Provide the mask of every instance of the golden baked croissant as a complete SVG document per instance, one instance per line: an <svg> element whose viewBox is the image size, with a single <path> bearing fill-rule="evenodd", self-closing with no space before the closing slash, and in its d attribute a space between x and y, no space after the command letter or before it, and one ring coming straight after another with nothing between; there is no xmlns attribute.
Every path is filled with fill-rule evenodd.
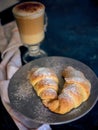
<svg viewBox="0 0 98 130"><path fill-rule="evenodd" d="M82 103L87 100L90 94L90 90L91 86L90 82L88 81L82 72L77 70L74 68L70 66L66 67L62 73L62 75L65 80L65 82L62 90L60 94L58 96L58 79L56 75L51 69L47 68L36 68L31 71L29 75L30 82L33 86L37 94L42 100L43 104L47 107L53 112L61 114L64 114L68 112L74 108L76 108L82 104L80 103Z"/></svg>
<svg viewBox="0 0 98 130"><path fill-rule="evenodd" d="M69 83L73 83L77 84L77 88L78 86L83 96L83 101L87 100L90 94L91 84L89 80L87 80L83 73L81 71L77 70L74 68L69 66L69 67L66 68L63 72L63 74L62 74L66 82L66 83L71 84Z"/></svg>
<svg viewBox="0 0 98 130"><path fill-rule="evenodd" d="M33 68L29 74L28 79L29 77L30 82L35 90L38 96L41 98L44 105L47 106L47 103L52 100L57 98L58 88L58 79L56 75L53 71L52 69L44 67L40 67L42 68Z"/></svg>

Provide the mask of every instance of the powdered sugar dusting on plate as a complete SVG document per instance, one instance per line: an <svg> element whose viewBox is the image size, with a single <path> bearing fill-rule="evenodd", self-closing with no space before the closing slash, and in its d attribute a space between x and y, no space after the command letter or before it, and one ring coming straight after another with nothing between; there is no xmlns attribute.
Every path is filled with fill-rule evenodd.
<svg viewBox="0 0 98 130"><path fill-rule="evenodd" d="M20 85L16 91L15 96L18 100L29 100L30 97L31 99L32 93L32 88L29 84L28 82L24 82L26 83L22 84L22 86Z"/></svg>

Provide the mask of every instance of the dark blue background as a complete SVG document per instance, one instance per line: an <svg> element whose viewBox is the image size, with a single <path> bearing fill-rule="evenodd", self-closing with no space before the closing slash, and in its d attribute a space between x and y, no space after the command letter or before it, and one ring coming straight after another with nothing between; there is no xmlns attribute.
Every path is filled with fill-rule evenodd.
<svg viewBox="0 0 98 130"><path fill-rule="evenodd" d="M98 77L98 4L97 0L38 0L43 3L44 3L46 7L46 11L48 18L48 25L45 39L41 47L42 48L46 51L49 56L61 56L73 58L82 62L89 66L95 73ZM67 130L71 129L80 130L98 130L98 102L91 111L86 115L80 119L71 123L55 126L50 126L55 130ZM14 130L18 128L13 124L13 123L5 109L3 107L1 102L1 108L2 120L0 124L2 130L7 130L9 129ZM4 24L12 20L13 20L13 16L11 12L12 7L11 9L10 7L7 11L3 11L0 15L2 19L2 24ZM22 56L26 48L22 47L21 46L20 51L21 49L21 51ZM9 13L9 15L6 14Z"/></svg>
<svg viewBox="0 0 98 130"><path fill-rule="evenodd" d="M44 43L44 48L48 53L48 55L60 55L62 56L74 58L83 62L92 68L98 76L98 73L98 29L98 7L95 7L93 3L89 0L56 0L54 1L44 2L46 5L46 10L48 17L48 26L46 36L45 45Z"/></svg>

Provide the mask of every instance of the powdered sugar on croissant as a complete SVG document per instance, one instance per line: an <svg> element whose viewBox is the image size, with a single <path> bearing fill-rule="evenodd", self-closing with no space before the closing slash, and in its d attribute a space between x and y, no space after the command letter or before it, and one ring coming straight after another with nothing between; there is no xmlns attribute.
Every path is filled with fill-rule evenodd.
<svg viewBox="0 0 98 130"><path fill-rule="evenodd" d="M44 67L40 67L42 68L33 68L29 74L28 79L29 77L30 82L35 90L38 96L41 98L44 105L47 106L47 103L52 100L57 98L58 88L58 78L52 69Z"/></svg>
<svg viewBox="0 0 98 130"><path fill-rule="evenodd" d="M77 84L77 88L78 86L80 90L83 95L83 101L87 100L90 94L91 84L90 82L84 75L81 71L77 70L74 68L70 66L68 66L63 72L63 76L65 80L66 81L65 86L67 82L67 84L73 83L72 84L74 83Z"/></svg>
<svg viewBox="0 0 98 130"><path fill-rule="evenodd" d="M70 66L67 66L62 73L62 75L65 81L63 88L60 94L58 96L58 87L59 89L58 83L59 83L58 79L56 75L53 71L52 69L43 67L42 68L38 68L32 69L32 70L29 75L29 78L30 82L34 88L37 94L42 100L43 104L53 112L61 114L64 114L70 111L74 108L76 108L82 104L85 101L89 98L90 94L91 84L87 78L84 75L81 71L77 70L74 68Z"/></svg>

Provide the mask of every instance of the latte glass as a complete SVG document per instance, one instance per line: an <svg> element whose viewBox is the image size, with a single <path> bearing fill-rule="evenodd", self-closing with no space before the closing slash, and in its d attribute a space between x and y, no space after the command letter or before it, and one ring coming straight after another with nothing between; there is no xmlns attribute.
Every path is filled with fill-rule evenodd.
<svg viewBox="0 0 98 130"><path fill-rule="evenodd" d="M40 49L40 45L44 39L45 37L45 27L47 23L47 17L45 15L45 7L42 3L38 2L23 2L25 3L21 3L15 6L12 11L15 17L16 21L19 31L21 39L25 47L26 46L28 48L28 52L26 52L23 58L24 62L26 63L34 59L46 56L46 53L42 50ZM45 21L46 19L46 23L45 25Z"/></svg>

